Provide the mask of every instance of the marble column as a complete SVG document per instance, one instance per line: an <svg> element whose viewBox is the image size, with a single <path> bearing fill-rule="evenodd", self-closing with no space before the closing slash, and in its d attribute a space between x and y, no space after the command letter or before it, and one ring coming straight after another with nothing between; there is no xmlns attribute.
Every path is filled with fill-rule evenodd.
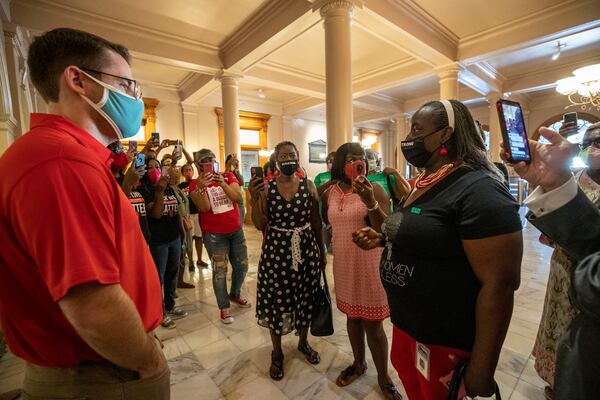
<svg viewBox="0 0 600 400"><path fill-rule="evenodd" d="M4 33L2 18L0 18L0 154L2 154L14 141L20 133L19 122L15 115L11 85L9 78L9 68L7 52L10 52L12 56L13 49L12 45L13 33Z"/></svg>
<svg viewBox="0 0 600 400"><path fill-rule="evenodd" d="M485 95L489 104L489 152L491 161L496 162L502 162L499 155L500 151L500 144L502 141L502 135L496 105L497 101L502 98L502 93L492 92Z"/></svg>
<svg viewBox="0 0 600 400"><path fill-rule="evenodd" d="M223 118L225 156L236 153L240 158L240 143L239 120L238 82L241 77L237 75L226 72L222 72L217 77L221 83Z"/></svg>
<svg viewBox="0 0 600 400"><path fill-rule="evenodd" d="M458 74L460 70L460 67L456 65L452 65L438 70L437 73L439 78L440 94L440 100L457 99L458 101L459 95Z"/></svg>
<svg viewBox="0 0 600 400"><path fill-rule="evenodd" d="M354 5L353 1L341 0L326 0L318 3L321 15L324 19L325 39L326 87L326 111L328 151L334 151L341 145L352 140L353 120L352 85L351 62L351 23Z"/></svg>

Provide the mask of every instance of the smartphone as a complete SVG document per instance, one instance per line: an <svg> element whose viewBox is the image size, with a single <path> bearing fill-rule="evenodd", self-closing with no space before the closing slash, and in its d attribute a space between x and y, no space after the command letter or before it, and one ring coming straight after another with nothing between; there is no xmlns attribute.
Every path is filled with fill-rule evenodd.
<svg viewBox="0 0 600 400"><path fill-rule="evenodd" d="M358 161L354 161L351 165L350 168L346 167L347 168L346 173L347 176L350 180L352 183L358 176L362 176L366 175L366 166L365 161L361 160L356 160Z"/></svg>
<svg viewBox="0 0 600 400"><path fill-rule="evenodd" d="M577 112L570 112L572 113L567 113L563 115L563 125L570 123L574 123L574 128L566 132L565 131L565 136L570 136L577 133L578 132L577 123L578 119Z"/></svg>
<svg viewBox="0 0 600 400"><path fill-rule="evenodd" d="M151 140L155 141L159 143L160 143L160 136L159 132L152 132L151 136Z"/></svg>
<svg viewBox="0 0 600 400"><path fill-rule="evenodd" d="M137 153L135 157L134 165L136 169L142 167L144 164L145 166L145 155L142 153Z"/></svg>
<svg viewBox="0 0 600 400"><path fill-rule="evenodd" d="M213 163L213 171L211 172L215 173L219 173L219 164L220 163L217 162Z"/></svg>
<svg viewBox="0 0 600 400"><path fill-rule="evenodd" d="M166 166L163 166L161 170L161 176L167 176L168 178L169 174L169 171L170 167Z"/></svg>
<svg viewBox="0 0 600 400"><path fill-rule="evenodd" d="M134 141L130 140L128 144L128 152L134 152L137 148L137 141Z"/></svg>
<svg viewBox="0 0 600 400"><path fill-rule="evenodd" d="M505 150L509 153L510 157L507 161L510 163L517 163L523 161L527 163L531 162L531 156L521 105L517 102L501 99L496 103Z"/></svg>
<svg viewBox="0 0 600 400"><path fill-rule="evenodd" d="M174 146L174 151L181 153L182 153L182 145L180 144L178 144Z"/></svg>
<svg viewBox="0 0 600 400"><path fill-rule="evenodd" d="M260 179L264 179L264 172L262 167L255 166L257 167L251 167L251 179L257 178Z"/></svg>

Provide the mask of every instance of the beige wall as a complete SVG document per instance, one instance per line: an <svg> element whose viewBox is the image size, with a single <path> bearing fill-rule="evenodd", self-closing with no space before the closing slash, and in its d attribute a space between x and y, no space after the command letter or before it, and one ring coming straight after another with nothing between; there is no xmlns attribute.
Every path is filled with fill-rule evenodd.
<svg viewBox="0 0 600 400"><path fill-rule="evenodd" d="M161 139L184 140L183 117L181 106L179 103L160 102L156 110L157 120L156 118L157 131L161 133Z"/></svg>
<svg viewBox="0 0 600 400"><path fill-rule="evenodd" d="M291 131L284 132L283 140L288 140L293 142L297 147L299 151L301 166L305 168L310 179L313 179L317 174L326 170L326 165L324 164L309 163L308 144L309 143L320 139L326 141L326 124L322 122L300 119L293 119L291 122Z"/></svg>

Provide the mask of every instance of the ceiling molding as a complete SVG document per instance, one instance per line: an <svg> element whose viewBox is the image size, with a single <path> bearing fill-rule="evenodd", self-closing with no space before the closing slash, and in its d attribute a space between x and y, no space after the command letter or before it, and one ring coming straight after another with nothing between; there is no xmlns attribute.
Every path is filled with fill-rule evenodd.
<svg viewBox="0 0 600 400"><path fill-rule="evenodd" d="M506 81L507 79L506 77L499 72L491 65L486 61L481 61L476 63L472 64L473 65L480 70L491 79L498 80L502 82Z"/></svg>
<svg viewBox="0 0 600 400"><path fill-rule="evenodd" d="M144 85L152 86L152 87L164 90L170 91L179 92L179 85L153 81L149 80L138 79L137 81L141 84Z"/></svg>
<svg viewBox="0 0 600 400"><path fill-rule="evenodd" d="M390 72L395 70L419 63L419 61L411 57L407 57L407 58L390 63L373 69L360 74L355 75L352 79L352 83L359 83L365 80L373 78Z"/></svg>
<svg viewBox="0 0 600 400"><path fill-rule="evenodd" d="M436 33L443 38L450 44L456 46L459 41L459 37L447 27L412 0L388 0L394 3L408 11L414 19L418 21L430 30Z"/></svg>
<svg viewBox="0 0 600 400"><path fill-rule="evenodd" d="M488 59L492 57L552 41L600 26L600 7L595 6L596 0L568 0L536 12L463 38L459 41L457 58L468 64Z"/></svg>
<svg viewBox="0 0 600 400"><path fill-rule="evenodd" d="M255 43L250 45L253 50L261 44L267 41L279 32L287 27L294 21L311 10L311 3L304 0L272 0L267 2L245 21L241 25L239 29L221 43L219 54L225 68L230 68L247 55L248 50L242 48L254 39Z"/></svg>
<svg viewBox="0 0 600 400"><path fill-rule="evenodd" d="M221 63L218 52L218 47L207 43L176 35L92 13L78 8L55 3L48 0L15 0L12 5L13 22L35 31L45 31L60 26L67 26L88 31L111 40L124 44L141 57L145 54L150 57L160 60L165 64L177 64L169 60L180 62L182 68L194 69L221 68Z"/></svg>
<svg viewBox="0 0 600 400"><path fill-rule="evenodd" d="M320 83L325 83L325 76L309 72L301 69L271 61L265 61L260 64L260 67L266 69L277 72L283 73L305 79Z"/></svg>

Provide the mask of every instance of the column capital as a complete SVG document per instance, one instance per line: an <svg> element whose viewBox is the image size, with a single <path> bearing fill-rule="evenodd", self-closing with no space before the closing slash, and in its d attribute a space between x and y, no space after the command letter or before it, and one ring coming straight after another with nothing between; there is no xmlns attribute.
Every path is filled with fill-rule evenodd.
<svg viewBox="0 0 600 400"><path fill-rule="evenodd" d="M233 85L237 86L239 80L243 78L242 74L231 71L228 71L223 69L221 70L215 74L214 78L219 81L224 85Z"/></svg>
<svg viewBox="0 0 600 400"><path fill-rule="evenodd" d="M440 79L440 80L449 79L457 79L459 72L461 72L463 68L457 63L452 63L447 65L435 68L434 70Z"/></svg>
<svg viewBox="0 0 600 400"><path fill-rule="evenodd" d="M497 92L488 92L485 97L488 102L490 106L494 106L495 108L495 104L498 100L503 98L503 93Z"/></svg>
<svg viewBox="0 0 600 400"><path fill-rule="evenodd" d="M341 11L348 13L352 16L355 7L362 8L363 4L363 0L317 0L313 5L313 10L315 11L319 8L321 17L326 18L330 12Z"/></svg>

